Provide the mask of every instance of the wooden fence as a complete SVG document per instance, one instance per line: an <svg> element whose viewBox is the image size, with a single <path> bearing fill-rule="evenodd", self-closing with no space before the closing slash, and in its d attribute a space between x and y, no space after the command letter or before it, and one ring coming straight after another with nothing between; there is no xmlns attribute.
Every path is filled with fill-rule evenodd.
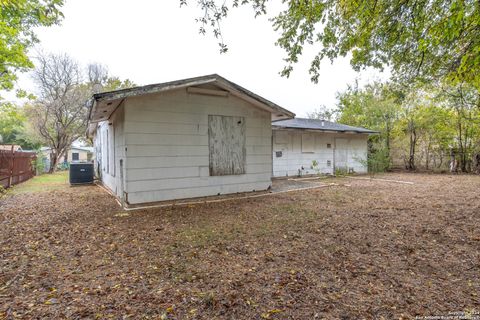
<svg viewBox="0 0 480 320"><path fill-rule="evenodd" d="M27 180L31 178L35 175L35 170L32 163L36 158L36 153L32 152L15 152L12 147L12 150L0 150L0 185L6 188L22 182Z"/></svg>

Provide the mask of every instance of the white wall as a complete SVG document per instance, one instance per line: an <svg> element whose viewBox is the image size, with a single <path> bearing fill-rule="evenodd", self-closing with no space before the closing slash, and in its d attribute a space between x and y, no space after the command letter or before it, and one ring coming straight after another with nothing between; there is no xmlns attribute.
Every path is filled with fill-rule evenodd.
<svg viewBox="0 0 480 320"><path fill-rule="evenodd" d="M95 167L99 166L101 181L102 179L103 184L119 197L121 197L121 189L122 189L120 169L120 160L125 158L124 118L125 108L123 102L111 116L108 121L104 121L99 123L95 134L94 141L96 163Z"/></svg>
<svg viewBox="0 0 480 320"><path fill-rule="evenodd" d="M356 159L365 159L367 152L367 144L368 136L363 134L348 134L319 132L291 129L273 129L273 177L292 176L297 176L299 172L303 175L314 174L318 172L310 167L315 159L318 163L317 167L320 173L327 174L333 174L335 166L335 151L337 139L346 139L346 148L347 163L348 167L359 173L363 173L368 170ZM277 152L282 152L281 157L277 157Z"/></svg>
<svg viewBox="0 0 480 320"><path fill-rule="evenodd" d="M128 194L128 202L132 204L139 203L259 190L264 190L271 186L272 161L271 154L271 134L270 113L260 109L234 96L222 97L192 94L183 89L169 92L128 98L125 102L125 141L127 146L126 159L126 190ZM225 176L209 176L208 119L208 115L245 116L246 128L246 174Z"/></svg>

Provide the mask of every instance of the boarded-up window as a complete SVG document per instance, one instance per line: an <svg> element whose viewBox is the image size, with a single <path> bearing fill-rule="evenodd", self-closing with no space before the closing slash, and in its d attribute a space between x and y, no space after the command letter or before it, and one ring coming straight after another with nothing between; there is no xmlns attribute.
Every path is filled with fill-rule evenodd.
<svg viewBox="0 0 480 320"><path fill-rule="evenodd" d="M302 134L302 152L305 153L313 153L314 151L315 140L313 135L309 134Z"/></svg>
<svg viewBox="0 0 480 320"><path fill-rule="evenodd" d="M245 141L245 130L246 132L245 119L242 117L208 115L208 122L209 148L209 171L211 176L236 175L245 173L246 152Z"/></svg>

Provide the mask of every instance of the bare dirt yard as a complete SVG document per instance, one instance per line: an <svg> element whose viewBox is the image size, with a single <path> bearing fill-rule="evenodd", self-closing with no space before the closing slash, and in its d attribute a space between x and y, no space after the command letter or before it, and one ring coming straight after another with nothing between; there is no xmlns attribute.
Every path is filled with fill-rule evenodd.
<svg viewBox="0 0 480 320"><path fill-rule="evenodd" d="M0 200L0 319L82 319L128 318L140 319L392 319L450 315L454 312L479 312L480 305L480 177L418 174L387 174L381 178L414 182L409 184L346 178L333 180L339 185L324 188L272 195L266 197L197 205L122 212L113 198L97 186L68 187L12 193Z"/></svg>

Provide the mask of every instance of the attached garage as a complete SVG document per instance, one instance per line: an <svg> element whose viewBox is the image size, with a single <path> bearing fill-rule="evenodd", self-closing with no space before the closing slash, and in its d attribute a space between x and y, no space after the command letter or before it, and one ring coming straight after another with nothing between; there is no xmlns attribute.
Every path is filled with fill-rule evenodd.
<svg viewBox="0 0 480 320"><path fill-rule="evenodd" d="M296 119L281 120L272 122L273 138L273 177L279 177L318 174L333 174L336 169L348 172L365 173L367 169L362 160L366 159L368 150L367 143L369 135L377 132L368 129L344 125L324 120L295 118Z"/></svg>
<svg viewBox="0 0 480 320"><path fill-rule="evenodd" d="M96 171L104 185L129 204L134 204L268 189L271 185L272 167L271 147L272 135L271 121L295 117L293 113L217 75L199 77L93 95L89 123L89 134L93 137L97 158Z"/></svg>

